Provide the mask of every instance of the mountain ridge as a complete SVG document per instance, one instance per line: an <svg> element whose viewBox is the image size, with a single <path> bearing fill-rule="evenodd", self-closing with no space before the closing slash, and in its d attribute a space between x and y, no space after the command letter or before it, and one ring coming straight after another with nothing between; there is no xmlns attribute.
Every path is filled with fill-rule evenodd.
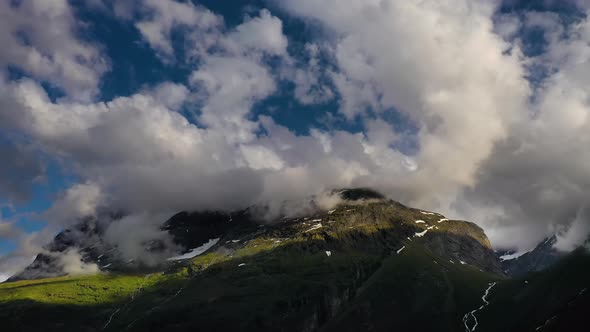
<svg viewBox="0 0 590 332"><path fill-rule="evenodd" d="M262 331L466 331L472 331L478 322L478 330L494 331L495 322L505 309L510 319L500 325L507 331L531 331L553 316L569 317L568 303L583 287L589 287L590 271L584 270L567 284L555 284L567 297L559 297L560 292L552 292L554 299L551 308L543 309L543 287L573 266L590 261L590 256L583 252L569 264L557 264L549 270L530 275L523 279L509 279L503 274L500 263L481 227L466 221L450 220L435 212L411 208L391 200L362 196L358 199L342 201L332 209L322 209L296 217L282 217L272 224L257 224L246 210L235 214L202 213L179 213L162 225L166 231L176 233L180 241L188 241L181 255L152 270L131 269L107 270L92 276L74 277L66 276L33 280L24 280L0 284L0 317L9 331L59 331L70 329L92 331L158 331L219 330ZM522 312L517 306L536 308L541 314L526 313L527 321L515 313ZM573 303L584 308L586 299L583 293ZM557 326L570 326L567 319L559 318ZM193 232L202 232L199 238L192 238Z"/></svg>
<svg viewBox="0 0 590 332"><path fill-rule="evenodd" d="M116 248L103 240L105 226L99 218L86 218L71 228L59 233L52 242L46 246L47 252L38 254L34 261L23 271L11 277L8 281L22 280L65 275L61 270L56 257L70 249L78 250L81 254L82 262L98 264L100 270L123 271L132 271L137 268L154 270L135 261L121 258ZM291 221L316 216L326 212L312 201L313 207L310 217L292 218L278 217L270 223L253 213L251 208L234 212L206 211L189 212L183 211L174 215L164 222L160 229L167 232L175 243L186 251L200 246L212 239L231 235L232 233L251 232L264 225L277 225L286 220ZM475 224L465 221L452 221L445 224L446 236L438 236L429 243L429 249L443 255L448 246L454 253L449 253L453 258L460 260L459 251L463 251L470 261L478 260L471 254L474 250L479 255L484 255L477 245L469 245L459 239L462 235L467 234L487 249L491 249L491 245L483 230ZM374 190L365 188L333 190L330 194L339 196L343 203L356 205L383 202L399 208L407 209L400 203L386 198ZM438 213L412 209L419 214L415 215L416 220L426 219L433 223L432 228L438 229L441 224L440 220L449 221ZM151 251L162 251L167 246L161 241L145 242ZM485 255L488 267L493 266L494 273L502 273L501 270L489 255ZM110 222L116 222L125 215L118 213ZM160 262L155 269L165 267L165 262ZM461 244L468 246L461 249Z"/></svg>

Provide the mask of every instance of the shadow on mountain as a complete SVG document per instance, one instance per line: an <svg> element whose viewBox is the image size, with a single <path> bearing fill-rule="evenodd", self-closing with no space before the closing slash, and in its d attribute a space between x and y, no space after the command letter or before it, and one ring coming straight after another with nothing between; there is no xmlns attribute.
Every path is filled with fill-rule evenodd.
<svg viewBox="0 0 590 332"><path fill-rule="evenodd" d="M167 280L146 288L130 299L106 305L52 305L30 301L17 301L0 305L0 317L8 327L5 331L55 331L59 330L96 331L104 329L114 331L204 331L209 330L267 331L360 330L386 331L396 328L406 331L463 331L461 317L467 311L479 305L481 293L489 281L499 277L436 255L422 246L424 239L403 242L417 230L414 226L400 225L394 231L383 229L370 233L352 230L336 239L325 232L310 234L305 241L276 247L253 255L224 259L215 253L204 254L212 257L186 263L176 271L169 271L170 275L185 274L185 279ZM397 252L405 244L405 251Z"/></svg>

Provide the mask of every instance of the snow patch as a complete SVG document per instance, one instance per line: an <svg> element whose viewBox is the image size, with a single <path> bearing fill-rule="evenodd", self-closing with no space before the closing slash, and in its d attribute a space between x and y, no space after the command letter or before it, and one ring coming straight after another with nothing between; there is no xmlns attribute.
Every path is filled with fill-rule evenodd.
<svg viewBox="0 0 590 332"><path fill-rule="evenodd" d="M333 210L328 211L328 214L332 214L337 210L335 209Z"/></svg>
<svg viewBox="0 0 590 332"><path fill-rule="evenodd" d="M428 232L428 228L427 230L425 230L422 232L416 232L414 236L417 237L422 237Z"/></svg>
<svg viewBox="0 0 590 332"><path fill-rule="evenodd" d="M325 251L326 255L329 257L330 257L332 253L330 252L332 251Z"/></svg>
<svg viewBox="0 0 590 332"><path fill-rule="evenodd" d="M503 255L499 257L501 261L505 261L515 259L523 255L528 252L518 252L520 253L509 254Z"/></svg>
<svg viewBox="0 0 590 332"><path fill-rule="evenodd" d="M397 254L398 254L405 249L405 246L402 246L401 248L397 250Z"/></svg>
<svg viewBox="0 0 590 332"><path fill-rule="evenodd" d="M211 239L206 243L199 247L192 249L188 252L182 255L168 258L167 260L179 260L192 258L197 256L203 253L209 249L216 244L221 239L217 238L215 239Z"/></svg>
<svg viewBox="0 0 590 332"><path fill-rule="evenodd" d="M432 212L420 211L422 214L427 215L434 215L436 214Z"/></svg>
<svg viewBox="0 0 590 332"><path fill-rule="evenodd" d="M425 223L425 221L421 220L416 220L415 223L418 224Z"/></svg>
<svg viewBox="0 0 590 332"><path fill-rule="evenodd" d="M317 224L313 226L309 229L305 231L305 233L318 229L322 227L323 227L321 223Z"/></svg>
<svg viewBox="0 0 590 332"><path fill-rule="evenodd" d="M241 263L237 266L240 267L242 267L246 265L246 263Z"/></svg>
<svg viewBox="0 0 590 332"><path fill-rule="evenodd" d="M440 223L444 221L448 221L448 219L447 218L443 218L439 220L436 222Z"/></svg>

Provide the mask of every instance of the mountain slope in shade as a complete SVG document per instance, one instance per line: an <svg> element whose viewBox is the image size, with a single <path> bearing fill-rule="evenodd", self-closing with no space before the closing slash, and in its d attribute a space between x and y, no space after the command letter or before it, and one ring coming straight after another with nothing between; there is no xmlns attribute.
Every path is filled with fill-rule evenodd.
<svg viewBox="0 0 590 332"><path fill-rule="evenodd" d="M521 277L530 272L536 272L541 271L553 265L561 258L565 256L565 254L560 252L554 248L554 245L557 240L555 235L545 239L541 242L532 250L516 258L502 260L502 269L507 275L515 277Z"/></svg>
<svg viewBox="0 0 590 332"><path fill-rule="evenodd" d="M588 331L590 326L590 272L590 255L587 249L580 248L570 254L566 255L552 266L543 271L529 274L520 278L502 281L490 293L489 298L490 304L483 309L478 315L479 323L478 331L504 331L508 332L533 331L547 332L552 331Z"/></svg>

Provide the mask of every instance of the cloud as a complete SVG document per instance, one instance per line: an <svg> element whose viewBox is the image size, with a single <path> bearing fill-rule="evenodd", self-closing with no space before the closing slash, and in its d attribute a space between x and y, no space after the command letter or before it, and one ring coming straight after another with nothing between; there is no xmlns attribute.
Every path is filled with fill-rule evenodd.
<svg viewBox="0 0 590 332"><path fill-rule="evenodd" d="M104 234L104 239L106 243L117 248L122 257L121 258L126 261L131 260L142 263L149 266L154 266L162 262L184 248L179 248L174 243L169 233L163 231L160 227L163 221L169 218L169 214L147 214L132 215L126 216L119 220L110 224Z"/></svg>
<svg viewBox="0 0 590 332"><path fill-rule="evenodd" d="M76 23L66 5L46 12L68 22L63 39L74 39L75 50L63 56L68 59L82 50L89 52L72 68L90 70L89 82L81 81L62 65L59 75L36 73L26 63L18 65L31 72L31 77L14 80L5 75L0 80L0 129L17 133L34 143L33 149L54 157L80 178L80 182L59 195L53 207L42 215L54 227L67 225L81 216L94 214L99 206L124 211L129 215L106 232L110 242L120 247L127 256L151 264L161 258L151 256L145 245L153 240L168 241L156 225L180 210L220 209L228 211L259 204L267 207L267 217L306 208L309 196L344 187L373 187L404 203L475 221L484 227L496 247L515 246L525 250L549 234L587 224L586 215L577 213L587 207L588 181L587 125L588 45L590 30L587 17L570 24L552 15L537 13L497 17L497 9L490 1L348 1L346 7L335 1L284 1L279 3L285 14L319 29L304 45L292 44L283 30L283 21L265 9L233 26L227 26L221 16L189 2L155 0L113 10L137 28L143 39L169 67L181 63L190 73L184 82L157 82L132 94L105 101L89 100L103 71L99 49L77 40L70 30ZM304 105L331 107L329 100L338 103L337 113L330 115L355 130L345 130L336 125L318 126L301 135L271 116L256 115L253 108L272 96L285 93L281 88L286 83L293 84L293 99ZM546 46L541 54L527 55L525 41L518 37L521 29L543 29ZM50 80L57 86L68 86L74 98L52 100L39 80ZM541 65L550 74L533 87L527 78ZM32 165L21 179L29 179L40 170ZM23 246L16 254L26 258L31 252ZM7 57L0 54L0 65L8 66ZM12 7L0 7L7 12L18 10ZM14 147L22 155L26 148Z"/></svg>
<svg viewBox="0 0 590 332"><path fill-rule="evenodd" d="M26 267L33 262L38 253L44 252L42 245L49 242L55 234L54 232L42 230L38 232L30 234L26 234L23 232L19 232L16 237L12 238L13 241L17 242L17 248L8 254L0 255L0 274L10 277L16 273L21 271Z"/></svg>
<svg viewBox="0 0 590 332"><path fill-rule="evenodd" d="M0 217L0 240L8 240L16 238L21 234L21 231L17 228L14 227L13 223L12 223L8 221L3 221Z"/></svg>
<svg viewBox="0 0 590 332"><path fill-rule="evenodd" d="M11 141L4 141L0 135L0 155L3 161L0 171L0 192L4 193L6 199L13 202L21 202L25 200L29 197L31 184L42 179L45 174L45 170L41 161L34 148L27 144L17 144Z"/></svg>
<svg viewBox="0 0 590 332"><path fill-rule="evenodd" d="M263 9L259 12L259 16L255 17L247 17L245 21L239 25L228 35L224 41L228 49L232 49L237 52L244 49L251 50L256 50L263 51L269 54L278 55L286 55L288 43L287 37L282 32L282 21L276 17L272 16L268 10Z"/></svg>
<svg viewBox="0 0 590 332"><path fill-rule="evenodd" d="M75 276L78 275L86 275L95 274L100 271L97 265L93 263L87 263L83 262L82 257L78 251L74 249L72 249L63 253L58 256L58 264L61 265L61 268L64 273Z"/></svg>
<svg viewBox="0 0 590 332"><path fill-rule="evenodd" d="M208 49L210 37L209 32L214 32L223 24L223 19L219 16L214 14L205 8L193 5L192 2L181 2L173 0L149 0L133 4L143 14L147 17L135 23L136 27L147 42L154 49L166 60L171 61L174 57L174 48L171 38L175 29L188 31L193 35L189 38L199 39L200 45L194 45L198 48ZM115 9L120 15L127 17L131 16L129 7L116 6Z"/></svg>
<svg viewBox="0 0 590 332"><path fill-rule="evenodd" d="M590 225L588 222L588 217L585 215L587 211L580 211L576 216L569 226L565 229L559 230L557 237L557 241L554 246L558 250L568 252L573 250L584 244L588 239L588 234L590 234Z"/></svg>
<svg viewBox="0 0 590 332"><path fill-rule="evenodd" d="M325 28L334 32L333 48L339 71L333 74L333 79L342 99L342 112L349 117L361 115L370 107L378 112L393 108L408 116L419 129L420 150L414 158L419 167L411 176L422 202L439 199L440 193L447 194L475 183L475 175L479 163L488 158L495 144L506 136L508 125L521 113L528 94L527 82L522 78L523 71L518 57L504 52L508 45L491 31L493 7L480 2L455 1L442 4L434 1L378 2L350 1L348 5L335 10L336 4L331 2L288 1L283 5L295 14L321 22ZM439 189L435 192L428 188L434 185Z"/></svg>
<svg viewBox="0 0 590 332"><path fill-rule="evenodd" d="M288 1L280 3L287 11L321 26L329 32L336 66L331 77L340 96L341 112L348 118L391 108L407 116L418 130L417 134L393 132L384 136L401 143L417 139L418 149L414 155L392 157L391 161L407 158L416 169L402 179L396 178L384 186L387 192L409 203L434 209L479 222L486 230L496 246L516 246L526 250L564 225L569 225L578 210L587 207L587 173L580 165L587 164L587 154L583 149L587 128L587 68L589 25L586 17L569 25L571 21L549 12L528 12L522 16L507 14L494 20L496 8L490 2L457 0L443 3L436 1L349 1L345 7L328 1ZM513 36L522 29L541 29L547 45L542 53L527 57L519 50L526 47L523 40ZM535 76L540 67L551 75L533 93L525 77ZM371 148L385 160L394 152L382 145ZM371 138L370 120L364 132ZM369 179L379 174L379 170L371 170Z"/></svg>
<svg viewBox="0 0 590 332"><path fill-rule="evenodd" d="M88 217L96 217L98 207L105 204L104 198L100 187L94 183L77 184L67 189L63 195L55 200L51 208L44 212L41 218L47 220L51 223L58 229L62 227L70 226L78 222L81 218Z"/></svg>
<svg viewBox="0 0 590 332"><path fill-rule="evenodd" d="M45 1L41 0L29 1L3 1L0 5L0 43L4 46L0 56L0 73L4 72L8 66L19 69L30 75L62 89L67 96L76 99L87 100L95 96L98 92L98 85L101 75L109 69L109 63L102 54L98 46L77 39L76 32L82 29L82 24L75 19L72 9L66 0Z"/></svg>

